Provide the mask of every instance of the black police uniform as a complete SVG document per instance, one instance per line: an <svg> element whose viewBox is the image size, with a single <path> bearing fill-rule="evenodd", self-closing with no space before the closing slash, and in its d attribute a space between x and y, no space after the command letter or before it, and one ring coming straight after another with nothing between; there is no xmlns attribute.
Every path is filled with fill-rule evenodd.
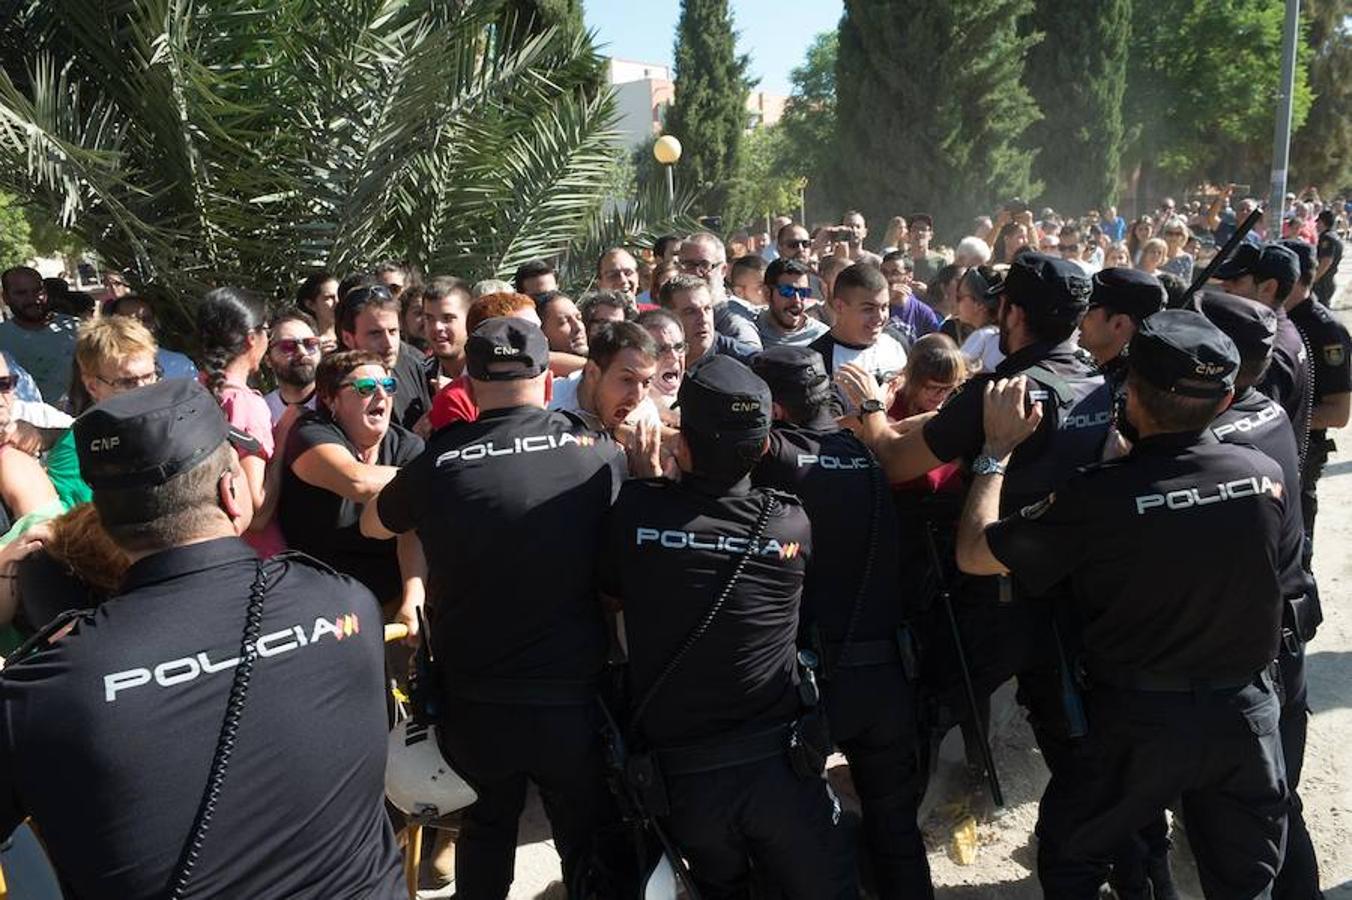
<svg viewBox="0 0 1352 900"><path fill-rule="evenodd" d="M392 420L410 430L430 411L433 392L427 370L423 364L424 355L410 344L401 341L398 357L392 371L398 381L398 389L393 399Z"/></svg>
<svg viewBox="0 0 1352 900"><path fill-rule="evenodd" d="M1344 246L1333 229L1329 228L1320 233L1317 243L1317 260L1330 259L1330 265L1324 276L1314 283L1313 292L1318 301L1326 307L1331 309L1336 290L1336 277L1344 252Z"/></svg>
<svg viewBox="0 0 1352 900"><path fill-rule="evenodd" d="M1280 465L1251 447L1218 443L1207 431L1154 435L1138 440L1127 457L1083 469L1045 500L993 524L985 534L995 557L1035 591L1071 579L1083 626L1083 662L1088 674L1089 751L1071 779L1053 780L1043 798L1039 872L1045 895L1054 898L1096 898L1111 855L1120 844L1181 795L1186 825L1207 896L1262 896L1280 864L1287 804L1281 745L1278 734L1279 698L1267 669L1276 653L1281 614L1282 581L1274 562L1296 548L1282 546L1286 497ZM1197 312L1171 309L1148 318L1132 343L1132 367L1152 383L1179 393L1221 397L1239 362L1234 346Z"/></svg>
<svg viewBox="0 0 1352 900"><path fill-rule="evenodd" d="M1312 402L1316 404L1325 397L1352 391L1352 335L1331 311L1312 297L1288 311L1289 318L1303 334L1308 345L1313 373ZM1327 429L1311 429L1301 479L1301 503L1310 554L1313 548L1314 525L1318 510L1317 485L1330 454L1336 447Z"/></svg>
<svg viewBox="0 0 1352 900"><path fill-rule="evenodd" d="M933 893L924 845L916 821L923 780L918 763L914 689L905 667L916 665L902 596L897 517L884 474L866 446L848 430L839 429L828 410L831 387L821 356L808 348L776 347L761 353L754 366L778 400L782 395L824 403L816 420L802 426L776 420L767 452L751 475L756 486L777 488L798 495L812 523L812 559L806 574L800 625L823 664L824 694L833 740L846 756L863 811L864 834L872 859L881 898L926 897Z"/></svg>
<svg viewBox="0 0 1352 900"><path fill-rule="evenodd" d="M167 895L204 794L239 659L251 594L261 567L266 583L254 662L227 770L185 897L403 897L397 848L383 804L387 728L383 684L384 660L380 610L368 589L297 553L263 562L238 538L224 537L152 553L130 566L120 593L92 610L78 612L72 632L0 670L0 837L7 837L24 816L32 816L56 869L72 895L84 898L162 898ZM193 381L175 380L139 389L94 407L75 423L81 467L97 501L111 483L136 488L158 484L196 464L223 441L227 427L212 397Z"/></svg>
<svg viewBox="0 0 1352 900"><path fill-rule="evenodd" d="M1141 321L1163 308L1168 298L1164 286L1155 276L1133 269L1110 266L1093 275L1093 288L1089 303L1090 309L1101 306L1110 314L1127 314L1139 326ZM1113 399L1114 427L1129 441L1132 437L1132 430L1124 415L1125 385L1128 372L1128 348L1124 347L1116 356L1098 365L1098 370L1104 377Z"/></svg>
<svg viewBox="0 0 1352 900"><path fill-rule="evenodd" d="M576 892L594 852L605 855L617 815L605 784L596 691L608 648L593 570L603 519L625 475L624 455L608 437L590 432L574 417L531 406L484 410L477 421L435 433L423 454L402 469L377 497L377 515L389 531L417 530L429 564L430 644L439 666L444 725L438 731L445 755L480 795L466 812L456 854L456 893L465 898L505 898L512 880L518 828L529 781L538 785L562 861L565 883ZM548 368L547 342L537 326L502 317L484 322L467 341L467 368L472 379L484 381L537 376ZM510 372L488 371L489 363L521 363Z"/></svg>
<svg viewBox="0 0 1352 900"><path fill-rule="evenodd" d="M1278 660L1282 701L1280 728L1290 796L1287 844L1282 866L1274 887L1274 898L1305 898L1319 896L1318 866L1297 791L1300 781L1309 715L1305 677L1305 644L1312 639L1322 616L1317 588L1295 548L1305 546L1300 497L1287 495L1282 527L1282 545L1289 554L1278 560L1284 607ZM1279 404L1250 387L1240 388L1231 405L1214 419L1209 432L1221 442L1251 445L1280 465L1284 484L1299 483L1300 473L1298 453L1288 419ZM1275 314L1259 304L1227 294L1203 290L1199 295L1198 309L1236 343L1242 360L1270 356L1275 327Z"/></svg>
<svg viewBox="0 0 1352 900"><path fill-rule="evenodd" d="M835 895L830 868L836 806L820 773L797 774L787 752L790 730L802 707L796 672L800 596L811 553L811 527L803 508L793 496L752 486L746 474L685 473L679 483L662 478L626 482L612 512L606 553L601 558L603 591L622 600L633 709L627 726L631 745L655 756L666 790L670 813L661 818L688 861L694 881L705 898L745 897L753 868L774 878L786 897L817 900ZM769 390L743 366L717 355L692 367L680 388L684 430L701 429L727 442L769 431ZM726 598L711 620L705 619L719 597ZM691 642L702 620L708 624ZM732 577L742 559L741 577Z"/></svg>
<svg viewBox="0 0 1352 900"><path fill-rule="evenodd" d="M1033 382L1032 396L1043 403L1044 417L1036 432L1014 452L1001 497L1001 512L1009 512L1042 498L1078 467L1099 460L1111 417L1111 397L1103 378L1085 362L1070 339L1058 344L1035 343L1008 355L993 373L975 375L924 427L924 440L939 460L976 459L984 443L983 386L994 380L1023 374ZM988 694L1013 675L1019 676L1019 701L1029 709L1031 722L1048 766L1055 774L1071 753L1070 740L1079 730L1077 702L1068 693L1068 671L1060 662L1072 649L1058 644L1057 634L1067 641L1073 639L1074 621L1053 622L1053 604L1029 602L1026 585L986 578L965 577L956 584L957 610L978 696ZM1055 317L1077 318L1084 309L1092 287L1078 266L1041 254L1021 254L999 289L1014 294L1030 308ZM952 709L962 709L956 676L949 676L940 687ZM997 603L997 590L1006 596L1017 590L1017 602Z"/></svg>

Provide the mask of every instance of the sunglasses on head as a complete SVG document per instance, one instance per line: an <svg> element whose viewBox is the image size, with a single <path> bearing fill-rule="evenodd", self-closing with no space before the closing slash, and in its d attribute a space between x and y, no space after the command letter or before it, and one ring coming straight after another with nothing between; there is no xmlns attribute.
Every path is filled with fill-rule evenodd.
<svg viewBox="0 0 1352 900"><path fill-rule="evenodd" d="M340 387L350 387L359 397L368 398L373 396L379 387L387 396L395 395L397 388L397 379L393 376L386 376L382 378L365 377L353 379L343 383Z"/></svg>
<svg viewBox="0 0 1352 900"><path fill-rule="evenodd" d="M285 338L274 341L272 346L280 350L287 355L293 355L302 350L308 355L320 352L322 343L318 337L309 337L307 338Z"/></svg>
<svg viewBox="0 0 1352 900"><path fill-rule="evenodd" d="M811 294L811 288L788 285L777 285L776 289L778 294L782 297L788 299L792 298L807 299Z"/></svg>

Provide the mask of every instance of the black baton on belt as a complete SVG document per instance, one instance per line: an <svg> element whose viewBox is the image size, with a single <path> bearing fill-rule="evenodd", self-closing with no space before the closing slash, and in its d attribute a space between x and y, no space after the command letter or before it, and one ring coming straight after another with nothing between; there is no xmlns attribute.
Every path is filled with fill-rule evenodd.
<svg viewBox="0 0 1352 900"><path fill-rule="evenodd" d="M924 529L926 546L938 588L937 597L947 616L955 646L973 728L977 736L983 764L985 769L993 803L997 807L1004 807L1003 797L981 710L977 700L960 628L953 605L953 601L944 574L934 534L934 524L926 520Z"/></svg>

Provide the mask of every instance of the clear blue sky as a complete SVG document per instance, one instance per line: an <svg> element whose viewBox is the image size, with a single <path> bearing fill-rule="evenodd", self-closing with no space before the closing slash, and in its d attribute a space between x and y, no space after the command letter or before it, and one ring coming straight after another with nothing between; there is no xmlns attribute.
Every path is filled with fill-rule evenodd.
<svg viewBox="0 0 1352 900"><path fill-rule="evenodd" d="M730 0L738 39L738 50L751 56L750 74L760 79L759 89L771 93L787 95L790 91L789 72L802 62L806 48L816 34L837 28L842 12L842 0ZM598 51L604 55L671 66L680 0L583 0L587 27L597 33Z"/></svg>

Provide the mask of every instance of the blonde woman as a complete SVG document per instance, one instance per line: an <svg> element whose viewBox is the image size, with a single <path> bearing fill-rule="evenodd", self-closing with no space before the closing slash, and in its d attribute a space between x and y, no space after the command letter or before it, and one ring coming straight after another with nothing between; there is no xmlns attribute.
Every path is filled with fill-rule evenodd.
<svg viewBox="0 0 1352 900"><path fill-rule="evenodd" d="M1140 257L1136 268L1148 274L1158 276L1162 267L1168 258L1168 246L1165 241L1159 238L1151 238L1142 245L1140 252Z"/></svg>
<svg viewBox="0 0 1352 900"><path fill-rule="evenodd" d="M1165 222L1161 231L1161 235L1166 244L1167 250L1166 262L1161 266L1161 271L1174 274L1187 281L1191 281L1194 265L1194 257L1186 252L1185 248L1191 238L1190 231L1183 217L1173 217Z"/></svg>

